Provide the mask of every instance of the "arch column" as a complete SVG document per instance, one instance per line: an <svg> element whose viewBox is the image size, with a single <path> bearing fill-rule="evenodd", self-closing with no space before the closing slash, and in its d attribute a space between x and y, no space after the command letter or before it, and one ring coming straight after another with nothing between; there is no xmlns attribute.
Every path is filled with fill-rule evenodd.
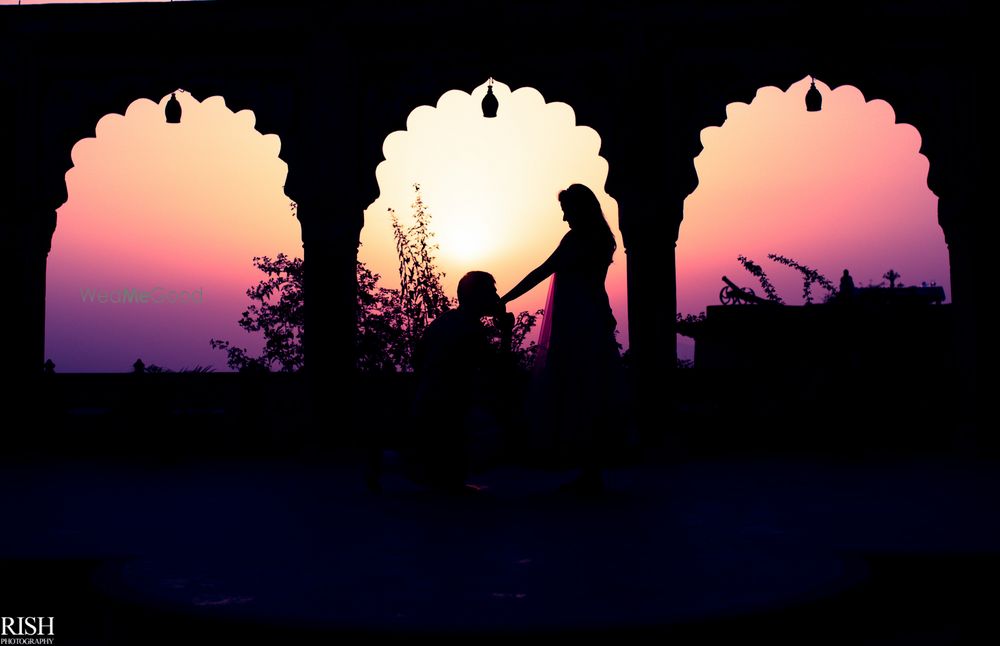
<svg viewBox="0 0 1000 646"><path fill-rule="evenodd" d="M7 340L13 366L17 375L39 375L46 358L44 348L45 331L46 266L56 219L55 209L39 205L26 205L18 209L19 221L15 227L22 230L11 237L22 241L32 241L28 244L22 244L11 250L7 258L15 264L13 293L7 307L9 312L17 312L16 322L4 323L8 329Z"/></svg>
<svg viewBox="0 0 1000 646"><path fill-rule="evenodd" d="M342 69L326 70L337 78L337 84L299 83L300 99L290 117L294 133L282 138L282 157L290 166L284 192L297 203L297 215L302 227L304 271L304 328L303 345L306 385L312 409L310 416L317 436L334 442L355 424L357 376L356 366L357 298L356 264L361 229L363 225L365 170L358 160L357 96L359 91L354 76Z"/></svg>
<svg viewBox="0 0 1000 646"><path fill-rule="evenodd" d="M650 87L650 93L660 93L639 106L635 104L618 108L617 120L631 125L622 134L612 164L608 190L618 199L620 224L626 251L630 349L629 359L638 410L638 419L647 421L642 433L660 435L669 430L672 420L676 370L676 282L675 247L685 199L690 190L690 180L677 163L679 143L667 125L670 121L663 108L672 89L665 83Z"/></svg>
<svg viewBox="0 0 1000 646"><path fill-rule="evenodd" d="M39 105L39 97L43 95L43 85L30 76L20 78L13 99L8 103L6 124L10 124L6 141L11 142L10 151L12 173L4 173L3 186L10 199L8 211L2 221L3 239L8 246L5 256L14 266L12 283L13 293L6 309L13 315L4 318L5 339L8 345L9 363L18 378L19 387L31 382L41 372L45 359L46 266L56 222L56 209L66 199L65 184L62 174L50 172L52 168L58 168L68 153L58 154L59 129L44 129L48 115Z"/></svg>

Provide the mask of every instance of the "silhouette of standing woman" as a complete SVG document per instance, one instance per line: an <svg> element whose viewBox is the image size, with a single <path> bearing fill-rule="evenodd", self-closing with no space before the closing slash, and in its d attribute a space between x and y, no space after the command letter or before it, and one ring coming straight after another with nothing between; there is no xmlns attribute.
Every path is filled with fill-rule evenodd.
<svg viewBox="0 0 1000 646"><path fill-rule="evenodd" d="M570 230L547 260L531 272L500 300L504 305L526 293L548 277L552 276L540 334L535 370L541 397L543 421L555 439L557 451L582 467L579 477L564 488L581 494L597 494L603 489L599 455L613 421L619 354L615 334L616 324L605 287L606 276L617 244L595 194L585 185L574 184L559 193L558 198Z"/></svg>

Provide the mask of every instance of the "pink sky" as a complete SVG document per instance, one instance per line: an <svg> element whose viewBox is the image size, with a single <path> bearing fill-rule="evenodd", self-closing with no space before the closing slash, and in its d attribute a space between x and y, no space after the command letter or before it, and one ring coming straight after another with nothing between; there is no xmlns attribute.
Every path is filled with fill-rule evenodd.
<svg viewBox="0 0 1000 646"><path fill-rule="evenodd" d="M225 370L224 355L207 345L212 336L254 346L236 323L248 301L244 291L261 277L251 264L253 255L301 254L300 228L282 188L287 171L277 136L257 133L251 111L232 112L220 96L201 100L181 92L185 121L177 126L164 123L162 101L137 100L123 115L108 115L96 125L96 138L82 140L73 149L74 168L66 174L70 200L61 208L48 265L46 352L60 371L124 371L137 359L174 369L204 365ZM906 283L935 282L950 292L947 253L936 217L936 199L926 186L928 160L919 154L920 136L912 126L896 124L891 107L848 86L824 91L824 110L807 114L803 98L809 82L805 79L786 91L763 87L751 104L731 103L725 124L702 131L705 149L695 161L701 184L687 200L677 248L678 308L682 313L698 313L717 301L723 273L742 285L759 287L735 260L741 252L765 266L787 303L801 302L799 274L765 259L769 252L781 253L820 270L835 281L846 266L860 286L894 268ZM445 93L435 107L422 106L411 112L407 130L389 135L384 143L387 159L377 170L382 195L367 211L361 257L394 285L396 264L385 208L408 216L413 181L421 181L439 240L448 293L463 272L473 268L495 272L502 293L547 256L565 230L555 195L576 180L592 186L617 233L617 203L602 190L609 166L600 155L600 134L576 124L571 106L547 102L537 90L496 85L501 107L497 120L484 120L477 106L486 87ZM202 303L83 303L80 290L155 289L203 291ZM607 284L622 333L626 332L624 257L617 257ZM512 310L541 307L545 285L514 303ZM690 356L689 341L681 337L681 356Z"/></svg>
<svg viewBox="0 0 1000 646"><path fill-rule="evenodd" d="M927 186L928 159L919 153L921 138L914 126L896 123L892 106L878 99L867 100L855 86L841 86L832 91L823 82L816 82L824 98L821 112L806 112L804 98L810 79L802 79L784 92L776 87L761 88L751 103L730 103L723 126L702 130L703 151L695 160L700 186L687 198L677 248L678 311L685 314L701 312L718 302L722 274L761 293L759 282L743 270L736 257L743 254L761 264L787 304L802 304L800 273L767 260L768 252L783 255L817 269L837 284L844 268L849 270L858 286L879 282L889 268L897 270L906 284L935 283L942 286L950 299L950 277L947 250L937 218L937 199ZM691 357L691 340L679 336L679 354ZM820 301L824 291L812 290Z"/></svg>
<svg viewBox="0 0 1000 646"><path fill-rule="evenodd" d="M279 159L280 141L276 135L262 135L254 129L255 116L248 109L234 114L218 96L199 103L187 93L178 93L184 112L182 124L165 124L166 96L157 104L145 99L132 102L125 115L107 115L96 126L96 137L80 141L72 151L74 166L67 174L69 200L60 210L47 266L46 353L61 371L127 371L136 359L175 370L198 365L225 369L224 354L208 346L212 336L255 347L252 339L235 324L249 301L244 292L262 276L252 265L254 255L301 254L300 227L282 190L288 166ZM85 303L80 290L156 289L173 290L203 290L201 303Z"/></svg>

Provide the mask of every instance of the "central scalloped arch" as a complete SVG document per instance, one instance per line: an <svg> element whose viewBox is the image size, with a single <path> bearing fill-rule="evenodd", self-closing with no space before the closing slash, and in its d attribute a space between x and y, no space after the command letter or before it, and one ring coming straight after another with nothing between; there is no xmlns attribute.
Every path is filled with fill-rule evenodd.
<svg viewBox="0 0 1000 646"><path fill-rule="evenodd" d="M406 218L414 196L412 184L420 184L423 201L432 213L432 225L440 244L439 263L446 273L445 290L454 297L456 282L467 270L488 270L496 276L501 294L549 256L567 229L556 198L558 191L575 182L589 185L597 195L620 245L606 283L618 323L620 341L627 346L626 263L618 222L618 203L606 191L609 165L601 155L601 136L592 128L577 125L574 109L564 102L547 102L539 91L528 86L513 90L502 82L493 84L500 105L496 119L486 119L480 107L487 90L486 82L469 92L454 89L441 95L435 105L413 108L406 121L406 130L389 133L383 144L384 161L375 169L381 195L367 208L359 257L381 275L388 286L398 286L397 262L387 208ZM546 283L513 304L512 309L533 311L544 306Z"/></svg>

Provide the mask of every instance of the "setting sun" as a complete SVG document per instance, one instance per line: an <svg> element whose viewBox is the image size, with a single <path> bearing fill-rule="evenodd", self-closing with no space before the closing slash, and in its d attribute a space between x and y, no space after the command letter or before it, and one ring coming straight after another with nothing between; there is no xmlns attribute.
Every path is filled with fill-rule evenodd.
<svg viewBox="0 0 1000 646"><path fill-rule="evenodd" d="M467 93L454 89L441 96L435 107L417 106L407 119L407 130L388 134L383 147L386 160L376 169L381 195L366 211L360 258L381 276L386 286L398 286L397 261L387 209L393 209L404 223L408 218L416 184L420 186L423 201L432 216L431 226L439 246L438 262L445 274L445 292L454 297L457 280L469 270L487 270L497 278L499 292L504 293L551 254L567 230L557 198L559 191L576 182L589 186L597 195L609 223L618 238L618 250L605 283L618 324L619 342L628 347L625 258L618 228L617 202L604 191L609 166L600 155L600 135L589 127L578 126L571 106L563 103L547 103L541 93L531 87L512 90L501 82L493 85L499 104L497 118L484 118L480 104L488 88L486 83ZM544 307L547 281L510 305L513 311L532 310Z"/></svg>

